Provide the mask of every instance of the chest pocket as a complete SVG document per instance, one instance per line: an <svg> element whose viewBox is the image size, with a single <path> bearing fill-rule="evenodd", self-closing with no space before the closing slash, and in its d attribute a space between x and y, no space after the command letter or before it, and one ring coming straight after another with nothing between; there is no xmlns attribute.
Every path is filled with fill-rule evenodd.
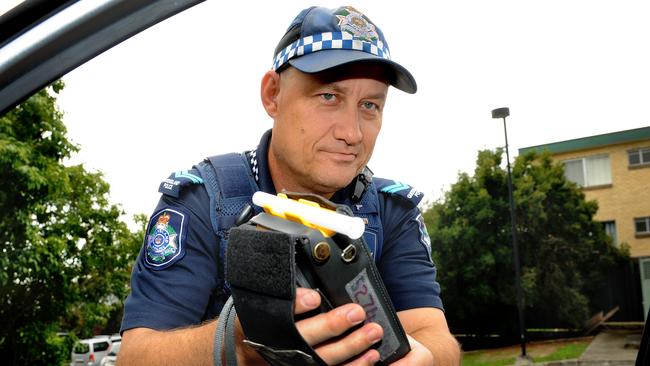
<svg viewBox="0 0 650 366"><path fill-rule="evenodd" d="M377 250L377 245L378 243L377 238L377 234L376 230L368 229L367 228L363 235L365 241L367 245L373 256L374 257Z"/></svg>

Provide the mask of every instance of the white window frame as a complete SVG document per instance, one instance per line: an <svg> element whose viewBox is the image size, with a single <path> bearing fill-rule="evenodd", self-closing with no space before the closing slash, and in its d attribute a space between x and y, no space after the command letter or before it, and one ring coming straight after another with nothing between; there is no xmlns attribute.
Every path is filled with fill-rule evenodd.
<svg viewBox="0 0 650 366"><path fill-rule="evenodd" d="M611 174L611 160L608 154L598 154L584 157L568 159L562 161L563 166L569 162L581 161L582 167L583 179L584 183L583 187L587 188L588 187L595 187L602 186L611 185L613 180ZM587 160L597 158L601 158L606 157L609 162L609 181L605 183L595 184L589 184L589 181L587 173ZM566 175L566 167L564 167L565 173Z"/></svg>
<svg viewBox="0 0 650 366"><path fill-rule="evenodd" d="M634 219L634 229L635 235L641 235L645 236L646 235L650 235L650 216L646 216L648 217L639 217ZM645 222L646 230L647 231L638 231L637 228L637 223L640 222Z"/></svg>
<svg viewBox="0 0 650 366"><path fill-rule="evenodd" d="M650 147L645 147L643 148L638 148L630 150L628 150L628 165L631 167L636 167L641 166L650 165L650 160L646 161L644 159L642 154L650 152ZM630 155L635 153L638 154L639 158L639 163L634 163L634 164L630 162Z"/></svg>

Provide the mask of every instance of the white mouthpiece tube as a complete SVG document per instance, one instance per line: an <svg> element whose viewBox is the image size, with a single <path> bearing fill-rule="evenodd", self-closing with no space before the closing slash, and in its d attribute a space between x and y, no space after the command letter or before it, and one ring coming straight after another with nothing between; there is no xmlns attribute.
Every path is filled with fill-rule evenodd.
<svg viewBox="0 0 650 366"><path fill-rule="evenodd" d="M288 213L300 217L313 224L346 235L352 239L358 239L365 232L365 225L362 219L358 217L352 217L332 211L328 209L320 208L301 203L297 201L280 197L259 191L253 194L253 203L261 207L266 207L279 214L284 214Z"/></svg>

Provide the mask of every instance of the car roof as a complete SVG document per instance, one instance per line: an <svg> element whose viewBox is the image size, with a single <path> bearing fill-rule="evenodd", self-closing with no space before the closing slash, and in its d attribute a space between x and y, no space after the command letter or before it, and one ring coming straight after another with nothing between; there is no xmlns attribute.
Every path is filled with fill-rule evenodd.
<svg viewBox="0 0 650 366"><path fill-rule="evenodd" d="M0 17L0 76L0 115L27 98L35 92L82 64L119 43L163 20L205 0L27 0Z"/></svg>
<svg viewBox="0 0 650 366"><path fill-rule="evenodd" d="M90 344L88 343L106 342L110 342L110 340L108 336L96 336L92 338L82 339L77 342L81 343L83 343Z"/></svg>

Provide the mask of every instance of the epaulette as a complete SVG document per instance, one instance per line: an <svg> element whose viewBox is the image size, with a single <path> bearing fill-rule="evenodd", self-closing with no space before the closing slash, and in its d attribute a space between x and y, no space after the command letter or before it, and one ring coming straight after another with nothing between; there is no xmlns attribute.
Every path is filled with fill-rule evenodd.
<svg viewBox="0 0 650 366"><path fill-rule="evenodd" d="M413 207L417 207L423 197L422 193L409 185L402 183L398 181L374 177L373 180L378 192L398 199L408 203Z"/></svg>
<svg viewBox="0 0 650 366"><path fill-rule="evenodd" d="M163 194L177 198L179 197L181 189L186 186L194 184L203 184L203 181L197 169L195 169L173 172L169 177L161 182L158 191Z"/></svg>

